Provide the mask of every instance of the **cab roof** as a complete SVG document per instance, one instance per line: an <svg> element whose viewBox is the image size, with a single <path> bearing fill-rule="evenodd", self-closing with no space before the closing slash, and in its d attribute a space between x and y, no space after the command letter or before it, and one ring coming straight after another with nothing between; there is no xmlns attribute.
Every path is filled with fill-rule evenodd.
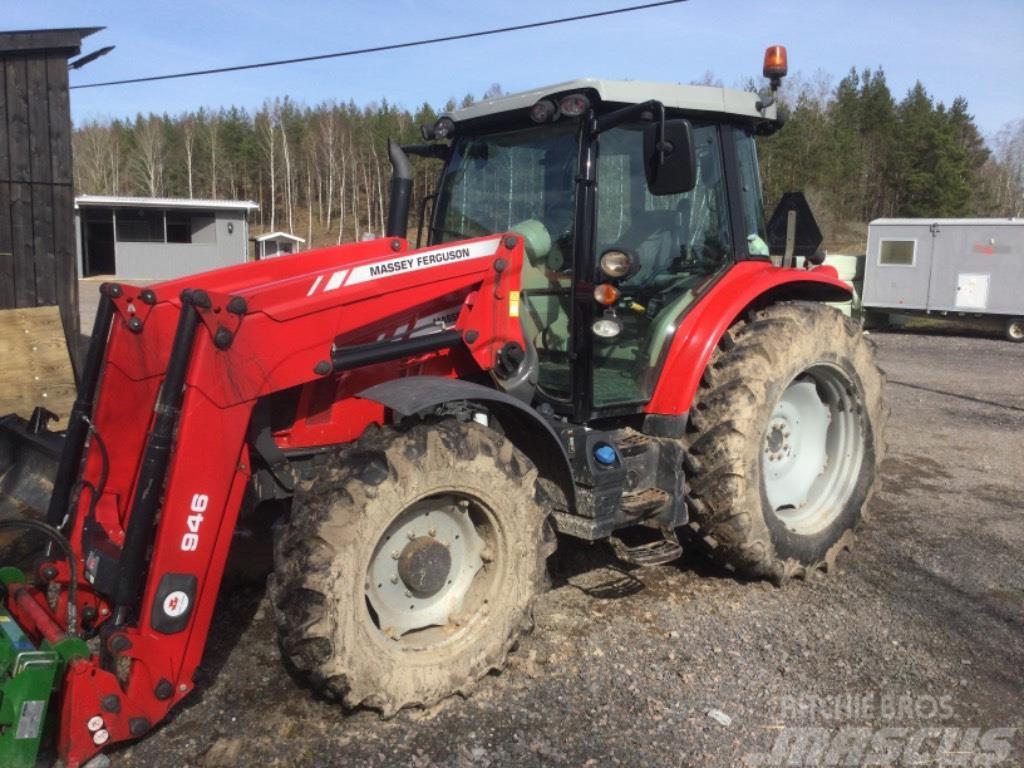
<svg viewBox="0 0 1024 768"><path fill-rule="evenodd" d="M596 91L602 103L625 105L656 99L662 102L666 107L692 111L731 115L754 120L775 120L777 116L774 104L761 112L756 106L760 97L755 93L710 86L702 86L643 81L583 78L481 101L446 114L457 123L528 108L542 98L562 95L585 90Z"/></svg>

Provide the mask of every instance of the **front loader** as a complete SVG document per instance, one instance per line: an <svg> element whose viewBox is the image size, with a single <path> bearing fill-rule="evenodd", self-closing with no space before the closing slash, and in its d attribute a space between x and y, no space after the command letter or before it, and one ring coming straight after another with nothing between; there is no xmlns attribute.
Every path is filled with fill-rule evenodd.
<svg viewBox="0 0 1024 768"><path fill-rule="evenodd" d="M29 766L50 721L60 760L77 767L107 745L143 736L192 690L235 531L273 517L275 536L269 594L286 660L310 686L348 707L367 706L388 714L469 690L477 679L500 666L525 628L558 534L609 543L620 558L638 566L672 562L691 544L734 571L778 582L829 564L848 545L876 479L883 429L882 378L858 328L825 304L848 293L830 267L793 267L795 255L814 256L820 236L800 195L764 223L754 139L780 127L772 97L704 87L582 80L473 105L424 128L425 145L389 148L394 168L386 238L233 267L142 288L105 283L76 403L64 436L47 433L45 414L3 421L0 490L28 500L0 526L32 528L49 542L42 558L25 569L0 568L5 598L0 630L0 763ZM442 160L433 206L420 217L421 248L405 239L410 197L409 153ZM774 48L765 66L776 87L785 65ZM46 454L60 454L55 471L45 471Z"/></svg>

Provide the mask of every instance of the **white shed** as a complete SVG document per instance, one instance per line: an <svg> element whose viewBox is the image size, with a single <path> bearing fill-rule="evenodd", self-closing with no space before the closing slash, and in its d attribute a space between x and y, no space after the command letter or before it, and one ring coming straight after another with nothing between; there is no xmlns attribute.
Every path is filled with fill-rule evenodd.
<svg viewBox="0 0 1024 768"><path fill-rule="evenodd" d="M75 199L76 230L79 277L110 275L123 279L164 280L246 262L248 254L248 217L259 205L250 201L81 195Z"/></svg>
<svg viewBox="0 0 1024 768"><path fill-rule="evenodd" d="M255 247L255 256L257 260L295 253L301 250L301 245L305 244L305 239L288 233L278 231L254 237Z"/></svg>

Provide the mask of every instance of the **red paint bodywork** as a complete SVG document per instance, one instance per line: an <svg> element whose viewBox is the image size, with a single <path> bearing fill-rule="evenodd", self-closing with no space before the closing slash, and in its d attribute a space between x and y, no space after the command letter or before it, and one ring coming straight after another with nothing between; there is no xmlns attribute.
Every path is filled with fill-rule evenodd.
<svg viewBox="0 0 1024 768"><path fill-rule="evenodd" d="M111 744L140 736L189 692L202 656L235 525L252 470L246 435L258 399L292 390L297 396L295 422L273 434L281 449L312 448L352 441L370 424L385 421L384 407L354 395L378 382L425 373L461 378L492 370L498 350L511 340L524 345L517 306L509 297L518 290L524 249L520 237L501 235L412 252L403 239L385 239L327 249L219 270L153 286L157 301L145 304L141 289L126 286L118 299L93 419L109 453L109 473L96 504L96 519L114 544L123 542L154 405L166 370L185 289L204 289L213 305L200 311L203 321L192 349L178 426L137 622L117 629L122 655L132 662L126 680L120 680L95 657L70 664L60 696L59 752L68 767L75 768L100 750L85 723L100 714ZM648 413L685 413L703 369L722 333L739 313L760 295L786 284L843 289L833 270L780 270L760 261L735 264L684 318L672 342ZM331 348L405 337L437 314L452 318L466 345L325 376L313 370L330 359ZM195 576L197 589L185 629L165 635L152 626L159 578L168 573ZM354 268L458 247L484 247L487 255L378 277L358 284L349 284ZM112 608L80 575L77 608L95 607L100 625L109 620ZM70 539L81 558L84 520L91 498L87 486L80 496ZM87 446L81 478L95 487L102 472L100 450ZM12 602L9 609L30 633L40 622ZM230 347L220 350L212 340L221 326L234 334ZM226 310L231 297L245 298L247 309L241 318ZM58 583L67 584L67 565L55 561ZM197 496L205 497L198 524L194 515ZM143 324L137 334L128 328L133 317ZM53 615L64 616L64 596Z"/></svg>
<svg viewBox="0 0 1024 768"><path fill-rule="evenodd" d="M741 261L731 267L692 308L684 317L673 337L653 394L645 409L646 413L680 415L688 412L707 364L724 333L747 307L766 295L783 288L797 296L818 299L827 291L829 300L843 300L851 291L838 277L834 267L823 266L808 270L784 269L765 261Z"/></svg>
<svg viewBox="0 0 1024 768"><path fill-rule="evenodd" d="M135 738L160 721L192 688L193 675L201 659L233 532L252 469L246 439L252 409L259 398L294 388L299 389L296 423L274 435L281 448L315 447L353 441L370 423L384 422L384 408L353 395L380 381L425 373L462 378L492 368L497 350L510 341L524 343L516 313L510 312L509 293L518 290L523 253L519 237L491 237L412 252L404 240L392 238L326 249L233 267L152 286L157 301L145 304L140 289L126 286L118 299L93 421L109 452L109 474L96 505L96 518L114 544L123 542L144 447L175 334L183 289L203 289L212 297L212 307L200 311L203 321L192 349L179 421L137 622L116 630L126 647L118 653L132 661L127 680L120 681L95 658L71 663L62 688L58 752L71 768L100 751L85 724L99 713L110 736L108 744ZM319 362L330 360L332 347L409 336L416 320L444 314L464 336L465 346L369 366L326 378L313 372ZM186 628L168 635L151 625L160 576L170 573L196 577L197 588ZM352 269L446 249L483 247L484 255L381 276L350 286ZM78 605L95 607L100 625L110 618L112 608L80 575ZM81 558L84 520L91 496L87 486L80 496L70 539ZM11 611L30 633L40 637L39 602L21 610L12 599ZM101 473L101 452L90 444L83 463L82 479L96 487ZM221 326L235 333L231 347L218 350L212 337ZM248 308L242 318L226 310L230 297L244 297ZM201 521L188 525L197 495L205 496ZM56 561L58 584L68 582L67 565ZM102 700L117 696L117 712L101 706ZM132 317L143 321L139 333L128 329ZM65 596L52 616L64 615ZM196 533L194 548L184 537Z"/></svg>

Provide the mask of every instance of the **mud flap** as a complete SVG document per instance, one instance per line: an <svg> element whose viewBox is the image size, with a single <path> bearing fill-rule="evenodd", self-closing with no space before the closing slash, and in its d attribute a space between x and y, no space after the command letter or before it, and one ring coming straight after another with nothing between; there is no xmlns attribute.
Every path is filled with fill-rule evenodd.
<svg viewBox="0 0 1024 768"><path fill-rule="evenodd" d="M64 441L63 434L49 431L46 424L54 415L38 407L28 421L14 414L0 417L0 520L23 518L45 520L61 449ZM8 564L20 561L31 552L30 543L25 535L16 531L0 532L0 562Z"/></svg>

